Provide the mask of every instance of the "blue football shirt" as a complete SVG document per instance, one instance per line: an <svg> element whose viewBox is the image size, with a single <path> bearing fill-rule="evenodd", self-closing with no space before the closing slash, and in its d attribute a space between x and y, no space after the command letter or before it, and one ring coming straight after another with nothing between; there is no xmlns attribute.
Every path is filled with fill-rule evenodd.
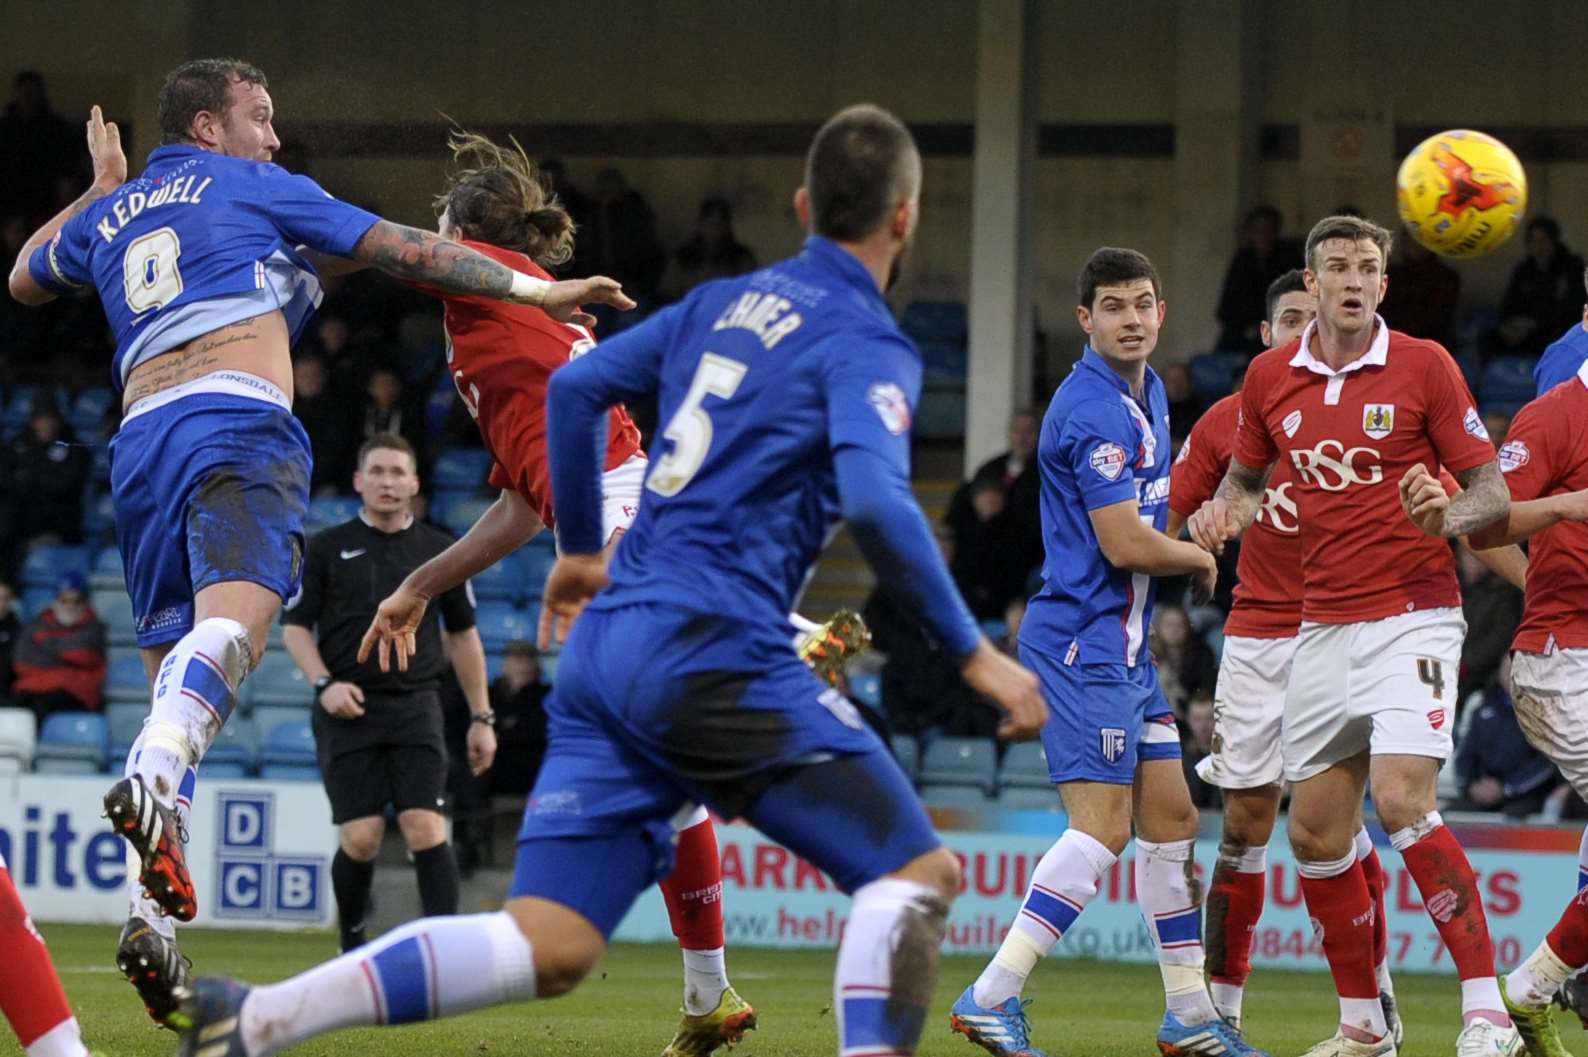
<svg viewBox="0 0 1588 1057"><path fill-rule="evenodd" d="M1588 359L1588 330L1584 324L1574 323L1562 336L1545 349L1533 372L1537 396L1541 396L1562 382L1576 378L1579 370Z"/></svg>
<svg viewBox="0 0 1588 1057"><path fill-rule="evenodd" d="M1041 523L1046 554L1041 589L1031 601L1019 635L1021 645L1047 654L1067 663L1136 665L1149 659L1145 646L1156 587L1153 577L1116 569L1103 556L1088 511L1128 500L1138 502L1142 520L1161 532L1166 526L1171 463L1166 396L1159 377L1148 367L1141 401L1132 396L1126 382L1089 347L1054 396L1043 419L1038 448Z"/></svg>
<svg viewBox="0 0 1588 1057"><path fill-rule="evenodd" d="M118 389L136 365L215 329L267 311L283 311L294 342L321 299L318 276L294 250L301 244L331 255L346 256L379 217L332 197L308 177L292 174L273 164L233 158L187 145L168 145L151 152L145 171L67 222L55 238L34 252L28 263L32 277L45 289L63 295L90 283L97 289L117 341L113 375Z"/></svg>

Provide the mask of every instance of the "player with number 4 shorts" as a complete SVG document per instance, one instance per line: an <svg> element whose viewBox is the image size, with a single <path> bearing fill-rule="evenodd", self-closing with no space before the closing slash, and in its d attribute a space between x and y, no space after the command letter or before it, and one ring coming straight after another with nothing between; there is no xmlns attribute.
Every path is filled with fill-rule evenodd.
<svg viewBox="0 0 1588 1057"><path fill-rule="evenodd" d="M142 658L153 688L150 714L128 757L125 775L105 796L106 813L140 861L129 874L131 910L116 959L157 1022L171 1014L187 969L174 944L174 921L191 921L200 907L183 851L197 765L233 708L240 684L264 651L270 623L299 582L311 460L308 438L291 412L291 345L321 300L315 261L347 257L399 277L484 297L532 302L573 320L580 300L630 304L610 279L551 284L432 234L396 225L332 197L311 180L269 164L278 144L265 74L244 62L220 59L186 62L169 75L158 96L161 141L141 175L129 182L118 130L94 108L87 132L95 176L92 188L26 242L9 277L10 293L25 304L37 304L93 286L117 339L112 378L122 399L123 421L111 444L111 486L117 534Z"/></svg>
<svg viewBox="0 0 1588 1057"><path fill-rule="evenodd" d="M1494 955L1480 894L1466 855L1435 809L1438 768L1451 751L1456 678L1465 627L1449 540L1505 518L1509 502L1493 448L1459 370L1443 347L1391 331L1375 311L1385 291L1390 232L1358 217L1328 217L1316 224L1306 241L1306 287L1318 295L1318 316L1294 343L1258 355L1247 372L1230 466L1214 497L1188 519L1192 538L1215 553L1254 522L1273 464L1288 463L1301 530L1303 603L1282 720L1284 777L1293 784L1289 830L1309 914L1316 923L1341 1003L1338 1031L1308 1051L1308 1057L1384 1057L1398 1052L1375 973L1375 902L1357 856L1355 816L1338 805L1360 803L1371 771L1376 809L1414 879L1461 978L1463 1025L1455 1047L1459 1057L1508 1057L1522 1048L1494 977ZM1439 466L1448 467L1464 490L1421 527L1403 513L1392 484L1418 464L1435 479Z"/></svg>

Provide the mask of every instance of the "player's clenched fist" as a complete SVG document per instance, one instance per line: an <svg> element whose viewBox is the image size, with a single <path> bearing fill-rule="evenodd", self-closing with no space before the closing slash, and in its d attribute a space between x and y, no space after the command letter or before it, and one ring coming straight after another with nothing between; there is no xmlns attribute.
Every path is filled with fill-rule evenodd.
<svg viewBox="0 0 1588 1057"><path fill-rule="evenodd" d="M1215 497L1203 503L1187 522L1190 539L1213 555L1222 554L1226 542L1236 538L1240 533L1240 525L1229 503L1223 498Z"/></svg>
<svg viewBox="0 0 1588 1057"><path fill-rule="evenodd" d="M1399 483L1399 494L1403 510L1417 526L1429 535L1443 536L1444 517L1450 503L1450 498L1440 480L1419 463L1413 466L1404 474Z"/></svg>
<svg viewBox="0 0 1588 1057"><path fill-rule="evenodd" d="M1006 714L999 724L998 736L1009 741L1026 740L1036 737L1047 717L1048 711L1034 674L993 647L984 637L975 650L962 664L962 674L966 682L974 689L992 700Z"/></svg>

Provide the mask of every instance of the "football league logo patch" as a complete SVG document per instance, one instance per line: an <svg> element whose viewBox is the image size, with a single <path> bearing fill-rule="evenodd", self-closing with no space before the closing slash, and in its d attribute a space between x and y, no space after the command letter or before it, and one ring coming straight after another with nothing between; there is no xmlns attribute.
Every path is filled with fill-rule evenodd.
<svg viewBox="0 0 1588 1057"><path fill-rule="evenodd" d="M1105 442L1094 449L1090 457L1090 465L1101 476L1110 481L1118 480L1127 462L1127 453L1118 443Z"/></svg>
<svg viewBox="0 0 1588 1057"><path fill-rule="evenodd" d="M1498 462L1502 473L1508 473L1526 466L1530 460L1530 451L1525 442L1518 440L1505 442L1498 451Z"/></svg>
<svg viewBox="0 0 1588 1057"><path fill-rule="evenodd" d="M1107 762L1111 764L1117 763L1125 753L1126 743L1126 732L1120 728L1100 728L1100 745L1102 754Z"/></svg>
<svg viewBox="0 0 1588 1057"><path fill-rule="evenodd" d="M1370 439L1381 440L1389 436L1394 427L1394 404L1366 404L1363 410L1363 431Z"/></svg>
<svg viewBox="0 0 1588 1057"><path fill-rule="evenodd" d="M910 426L912 418L908 401L903 391L897 384L890 382L879 382L872 385L867 392L867 400L876 411L889 432L895 435L902 435Z"/></svg>
<svg viewBox="0 0 1588 1057"><path fill-rule="evenodd" d="M1463 427L1470 435L1485 441L1491 441L1490 435L1477 411L1474 407L1469 406L1463 418Z"/></svg>

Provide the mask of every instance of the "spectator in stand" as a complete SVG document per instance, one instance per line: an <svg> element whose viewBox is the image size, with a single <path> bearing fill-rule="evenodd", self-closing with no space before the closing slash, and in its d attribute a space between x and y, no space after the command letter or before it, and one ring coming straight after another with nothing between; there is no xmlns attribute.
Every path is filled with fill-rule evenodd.
<svg viewBox="0 0 1588 1057"><path fill-rule="evenodd" d="M667 294L676 300L694 287L708 280L736 276L754 270L757 266L756 256L749 248L737 241L733 230L731 205L723 197L709 197L701 203L695 232L674 254L674 270L669 279Z"/></svg>
<svg viewBox="0 0 1588 1057"><path fill-rule="evenodd" d="M543 183L574 221L576 231L582 231L592 212L591 198L570 182L565 165L559 157L548 156L539 163L538 171ZM564 274L565 269L560 266L553 271L559 275Z"/></svg>
<svg viewBox="0 0 1588 1057"><path fill-rule="evenodd" d="M83 491L92 471L92 458L88 449L73 443L75 439L51 398L41 396L34 404L25 431L6 448L0 470L0 548L5 572L12 572L28 544L36 541L82 543Z"/></svg>
<svg viewBox="0 0 1588 1057"><path fill-rule="evenodd" d="M370 370L365 389L365 402L356 443L360 446L378 435L395 434L403 438L414 449L417 471L422 481L428 478L429 464L428 439L422 414L405 397L404 384L396 368L380 363Z"/></svg>
<svg viewBox="0 0 1588 1057"><path fill-rule="evenodd" d="M1463 733L1453 758L1459 797L1443 806L1445 810L1494 811L1516 819L1538 813L1564 780L1552 762L1530 744L1519 725L1509 692L1510 664L1509 655L1493 678L1466 698L1466 709L1474 713L1463 725Z"/></svg>
<svg viewBox="0 0 1588 1057"><path fill-rule="evenodd" d="M1170 421L1171 446L1176 452L1205 408L1195 394L1191 372L1185 363L1172 363L1165 366L1159 374L1164 386Z"/></svg>
<svg viewBox="0 0 1588 1057"><path fill-rule="evenodd" d="M21 630L21 624L15 608L15 592L11 584L0 580L0 701L10 697L14 681L13 661L15 646Z"/></svg>
<svg viewBox="0 0 1588 1057"><path fill-rule="evenodd" d="M1461 586L1463 613L1469 627L1463 644L1456 701L1465 701L1472 691L1483 688L1494 681L1508 657L1511 642L1520 623L1523 605L1523 593L1496 575L1466 546L1457 547L1457 568Z"/></svg>
<svg viewBox="0 0 1588 1057"><path fill-rule="evenodd" d="M1186 612L1178 606L1160 604L1155 608L1151 646L1162 690L1177 716L1183 720L1190 700L1201 692L1212 693L1217 679L1218 663L1205 641L1193 632Z"/></svg>
<svg viewBox="0 0 1588 1057"><path fill-rule="evenodd" d="M12 661L15 675L13 687L15 703L34 712L41 724L48 713L66 710L99 710L107 667L105 628L87 602L85 577L75 572L61 577L54 602L22 630L15 644Z"/></svg>
<svg viewBox="0 0 1588 1057"><path fill-rule="evenodd" d="M983 463L952 498L943 521L952 530L954 559L950 567L977 619L998 619L1011 598L1025 597L1031 572L1042 564L1044 555L1040 516L1040 479L1035 455L1042 416L1028 409L1014 413L1008 427L1009 450Z"/></svg>
<svg viewBox="0 0 1588 1057"><path fill-rule="evenodd" d="M1494 353L1537 355L1552 341L1581 317L1585 300L1584 260L1563 245L1559 224L1549 216L1539 216L1529 222L1526 228L1526 256L1514 269L1500 306L1500 322L1490 347Z"/></svg>
<svg viewBox="0 0 1588 1057"><path fill-rule="evenodd" d="M1215 706L1212 689L1202 689L1192 696L1188 704L1181 737L1182 749L1182 763L1192 801L1199 809L1219 809L1223 803L1220 788L1204 781L1196 768L1198 763L1213 752Z"/></svg>
<svg viewBox="0 0 1588 1057"><path fill-rule="evenodd" d="M491 708L495 712L499 758L513 761L512 767L499 767L490 772L490 790L497 795L525 796L532 787L544 757L547 741L547 718L544 705L551 688L543 684L538 652L532 642L516 641L506 644L501 674L488 686Z"/></svg>
<svg viewBox="0 0 1588 1057"><path fill-rule="evenodd" d="M627 295L642 302L656 293L666 264L666 254L657 237L655 216L644 197L630 187L619 170L607 167L598 174L589 216L579 230L572 273L579 276L598 274L609 276L621 282Z"/></svg>
<svg viewBox="0 0 1588 1057"><path fill-rule="evenodd" d="M334 493L351 477L356 449L347 428L346 407L329 391L330 379L325 360L317 354L310 352L298 355L293 364L294 392L292 410L303 426L310 440L313 459L311 490L316 495Z"/></svg>
<svg viewBox="0 0 1588 1057"><path fill-rule="evenodd" d="M1583 363L1588 360L1588 303L1584 303L1581 313L1545 351L1534 370L1535 396L1541 396L1556 385L1575 378ZM1584 271L1584 282L1588 285L1588 271Z"/></svg>
<svg viewBox="0 0 1588 1057"><path fill-rule="evenodd" d="M65 181L74 188L67 200L73 199L86 181L87 152L84 148L82 126L66 121L51 109L42 75L26 69L15 76L12 97L0 119L0 215L19 214L34 224L57 211L58 185Z"/></svg>
<svg viewBox="0 0 1588 1057"><path fill-rule="evenodd" d="M1226 350L1256 353L1263 348L1259 328L1265 316L1267 291L1270 284L1289 269L1304 267L1301 244L1297 241L1281 238L1281 214L1273 206L1259 205L1247 215L1244 222L1241 247L1234 256L1226 272L1217 312L1221 327L1219 347Z"/></svg>
<svg viewBox="0 0 1588 1057"><path fill-rule="evenodd" d="M1449 348L1453 347L1455 334L1455 314L1460 295L1461 284L1460 275L1414 238L1397 239L1389 270L1394 277L1378 310L1391 327L1416 337L1436 341Z"/></svg>

